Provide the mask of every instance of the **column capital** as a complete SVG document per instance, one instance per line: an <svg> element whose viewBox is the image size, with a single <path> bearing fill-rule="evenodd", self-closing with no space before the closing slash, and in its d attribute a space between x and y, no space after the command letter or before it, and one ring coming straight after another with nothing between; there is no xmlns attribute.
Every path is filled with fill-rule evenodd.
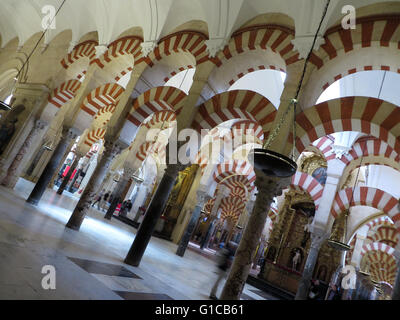
<svg viewBox="0 0 400 320"><path fill-rule="evenodd" d="M70 140L75 139L78 137L79 133L80 132L76 129L71 127L65 126L62 129L62 138Z"/></svg>
<svg viewBox="0 0 400 320"><path fill-rule="evenodd" d="M106 156L112 158L114 157L121 152L123 148L123 144L119 141L115 141L107 139L104 142L104 147L103 156Z"/></svg>
<svg viewBox="0 0 400 320"><path fill-rule="evenodd" d="M166 168L165 169L165 174L170 177L175 178L180 171L184 170L187 166L188 165L179 164L180 163L176 164L168 164Z"/></svg>
<svg viewBox="0 0 400 320"><path fill-rule="evenodd" d="M282 194L282 190L286 188L291 182L291 177L283 178L278 178L265 175L262 171L255 168L256 177L255 184L258 190L257 198L263 196L266 201L270 201L274 197ZM267 199L267 197L270 198L271 199Z"/></svg>
<svg viewBox="0 0 400 320"><path fill-rule="evenodd" d="M142 51L142 55L145 57L156 48L157 44L158 43L154 40L150 41L145 41L141 43Z"/></svg>
<svg viewBox="0 0 400 320"><path fill-rule="evenodd" d="M124 177L128 180L133 176L136 170L132 167L128 166L124 166L122 177Z"/></svg>
<svg viewBox="0 0 400 320"><path fill-rule="evenodd" d="M210 39L205 41L205 43L207 47L207 51L209 52L209 56L211 57L215 57L218 52L222 50L225 46L227 44L228 40L227 38L212 38Z"/></svg>
<svg viewBox="0 0 400 320"><path fill-rule="evenodd" d="M100 58L108 49L109 48L105 45L104 44L96 46L95 45L95 50L96 58Z"/></svg>
<svg viewBox="0 0 400 320"><path fill-rule="evenodd" d="M207 191L201 190L197 190L196 195L196 196L198 203L199 206L203 206L211 197L208 193Z"/></svg>
<svg viewBox="0 0 400 320"><path fill-rule="evenodd" d="M34 125L34 129L41 130L43 130L48 123L47 122L40 119L39 119L35 121Z"/></svg>

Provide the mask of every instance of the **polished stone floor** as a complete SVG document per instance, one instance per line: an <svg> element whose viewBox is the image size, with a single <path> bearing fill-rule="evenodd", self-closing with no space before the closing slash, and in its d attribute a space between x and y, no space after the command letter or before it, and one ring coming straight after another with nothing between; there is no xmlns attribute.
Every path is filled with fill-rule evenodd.
<svg viewBox="0 0 400 320"><path fill-rule="evenodd" d="M173 299L186 300L190 299L207 300L212 286L217 276L214 261L192 250L187 250L183 259L175 254L177 245L171 242L153 237L152 238L139 267L133 267L122 263L135 236L136 229L115 219L110 221L103 218L104 213L93 208L85 219L79 232L64 228L77 201L67 193L61 196L57 195L54 190L48 189L37 208L24 202L34 185L21 178L13 191L0 186L0 299L153 299L166 300ZM56 273L56 289L43 289L42 282L47 273L41 271L44 265L54 266ZM246 283L241 299L262 300L266 299L262 292ZM223 282L218 292L222 290Z"/></svg>

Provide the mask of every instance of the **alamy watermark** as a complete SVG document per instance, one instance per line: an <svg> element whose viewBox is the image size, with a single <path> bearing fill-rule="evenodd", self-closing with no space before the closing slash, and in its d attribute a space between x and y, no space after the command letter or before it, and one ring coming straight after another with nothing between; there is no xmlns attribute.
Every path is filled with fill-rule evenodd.
<svg viewBox="0 0 400 320"><path fill-rule="evenodd" d="M341 285L343 289L347 290L351 289L352 290L356 288L356 286L357 276L355 267L352 265L347 265L345 266L344 266L341 272L344 275L341 282Z"/></svg>
<svg viewBox="0 0 400 320"><path fill-rule="evenodd" d="M44 15L42 19L41 24L42 28L46 30L47 29L56 29L56 18L55 20L56 12L56 8L52 5L46 5L42 7L41 11Z"/></svg>
<svg viewBox="0 0 400 320"><path fill-rule="evenodd" d="M351 29L356 29L356 10L354 6L350 5L346 5L342 7L342 14L345 14L341 22L342 28L346 30Z"/></svg>
<svg viewBox="0 0 400 320"><path fill-rule="evenodd" d="M56 288L56 270L54 266L52 265L44 265L42 268L41 273L46 275L42 278L41 285L44 290L55 290Z"/></svg>

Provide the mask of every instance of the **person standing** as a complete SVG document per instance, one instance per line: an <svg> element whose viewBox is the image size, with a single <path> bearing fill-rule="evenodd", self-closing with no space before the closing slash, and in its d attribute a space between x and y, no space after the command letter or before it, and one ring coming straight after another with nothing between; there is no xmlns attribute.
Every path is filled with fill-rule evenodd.
<svg viewBox="0 0 400 320"><path fill-rule="evenodd" d="M110 191L107 191L103 196L103 198L100 204L101 210L104 211L105 211L104 209L104 205L106 204L108 200L110 195Z"/></svg>
<svg viewBox="0 0 400 320"><path fill-rule="evenodd" d="M217 254L218 258L217 259L217 265L218 277L211 291L209 298L214 300L218 299L216 295L219 285L222 279L225 278L232 264L233 258L234 257L237 245L231 241L229 241L224 248L223 243L220 244L220 248Z"/></svg>
<svg viewBox="0 0 400 320"><path fill-rule="evenodd" d="M97 207L99 211L100 209L100 204L103 196L105 192L105 189L104 189L98 193L96 197L94 202L91 205L93 208L96 203L97 203Z"/></svg>

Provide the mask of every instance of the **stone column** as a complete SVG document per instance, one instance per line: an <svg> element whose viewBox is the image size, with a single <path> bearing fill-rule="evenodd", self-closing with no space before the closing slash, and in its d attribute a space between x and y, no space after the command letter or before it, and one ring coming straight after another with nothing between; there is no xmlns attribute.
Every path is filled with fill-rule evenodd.
<svg viewBox="0 0 400 320"><path fill-rule="evenodd" d="M61 195L69 182L72 175L83 155L80 152L76 151L74 160L69 169L60 186L58 190L57 189L57 194ZM77 172L75 175L76 178L77 174Z"/></svg>
<svg viewBox="0 0 400 320"><path fill-rule="evenodd" d="M60 140L50 159L37 182L34 188L28 198L26 202L36 205L38 204L47 187L57 168L68 146L70 145L71 141L77 137L77 132L72 128L64 127L62 131L62 135Z"/></svg>
<svg viewBox="0 0 400 320"><path fill-rule="evenodd" d="M312 275L314 271L315 265L317 261L319 250L324 241L328 238L329 235L324 229L313 227L311 231L311 243L309 251L303 272L302 277L299 283L298 289L294 300L307 300L308 296L309 289L311 284Z"/></svg>
<svg viewBox="0 0 400 320"><path fill-rule="evenodd" d="M394 253L394 254L397 264L398 270L397 268L397 273L396 278L394 283L392 293L392 297L391 295L392 300L400 300L400 252L399 248L397 248L396 249ZM398 247L400 245L396 246Z"/></svg>
<svg viewBox="0 0 400 320"><path fill-rule="evenodd" d="M76 206L66 226L68 228L78 231L89 209L95 195L100 186L111 163L113 159L121 150L121 146L115 142L110 139L105 141L103 153L101 159L97 165L84 190L77 205Z"/></svg>
<svg viewBox="0 0 400 320"><path fill-rule="evenodd" d="M197 194L197 200L198 202L194 209L194 210L187 226L185 232L180 241L176 252L177 255L183 257L189 242L193 234L196 225L201 213L201 211L205 204L209 199L210 197L206 191L198 190L196 196Z"/></svg>
<svg viewBox="0 0 400 320"><path fill-rule="evenodd" d="M228 196L228 193L224 191L226 190L220 189L217 195L213 206L210 214L210 218L212 219L206 232L206 234L203 240L200 245L200 249L202 249L202 250L206 247L208 247L208 244L213 233L215 228L216 222L217 213L219 209L222 199L225 195Z"/></svg>
<svg viewBox="0 0 400 320"><path fill-rule="evenodd" d="M269 177L257 169L254 169L256 174L256 179L255 184L258 190L258 194L255 201L254 207L244 231L241 240L237 249L231 269L221 295L221 300L239 300L250 270L252 259L260 238L267 218L267 214L274 197L281 194L283 189L290 184L291 178L275 178Z"/></svg>
<svg viewBox="0 0 400 320"><path fill-rule="evenodd" d="M32 142L39 132L44 129L46 123L40 120L36 120L32 129L25 140L23 144L19 150L13 161L9 167L7 172L7 176L2 180L2 184L8 188L14 188L23 169L22 163L27 153L29 154L28 150L31 146Z"/></svg>
<svg viewBox="0 0 400 320"><path fill-rule="evenodd" d="M351 259L351 264L356 267L360 267L361 257L361 253L364 242L367 236L367 233L369 228L367 226L363 226L360 231L358 231L356 235L355 234L356 240Z"/></svg>
<svg viewBox="0 0 400 320"><path fill-rule="evenodd" d="M117 185L112 194L113 198L113 199L104 217L106 219L110 220L118 204L118 203L122 201L121 197L129 182L131 178L134 173L134 169L129 167L125 167L124 170L123 174L121 175L120 180Z"/></svg>
<svg viewBox="0 0 400 320"><path fill-rule="evenodd" d="M150 240L152 234L155 228L156 224L164 209L168 200L168 198L174 186L178 173L186 167L180 164L170 164L166 166L165 172L155 193L146 211L145 216L137 232L133 243L126 257L124 262L133 266L139 266L140 262Z"/></svg>

